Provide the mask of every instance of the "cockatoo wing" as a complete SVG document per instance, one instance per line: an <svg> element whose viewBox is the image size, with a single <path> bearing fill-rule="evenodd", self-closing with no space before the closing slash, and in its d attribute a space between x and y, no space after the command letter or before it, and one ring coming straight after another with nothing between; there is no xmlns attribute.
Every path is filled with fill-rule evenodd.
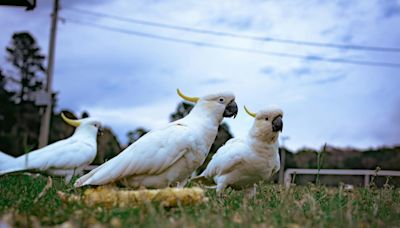
<svg viewBox="0 0 400 228"><path fill-rule="evenodd" d="M67 140L61 140L57 142L56 142L45 147L40 149L29 152L29 156L32 154L36 154L40 153L40 154L44 153L48 153L45 151L51 151L59 147L63 147L70 142L66 141ZM15 159L24 157L24 160L26 155L27 154L22 155L18 157L14 157L7 154L1 151L0 152L0 163L4 162L8 161L7 162L11 161ZM0 168L1 171L4 168Z"/></svg>
<svg viewBox="0 0 400 228"><path fill-rule="evenodd" d="M76 187L87 185L98 185L110 183L124 177L135 175L155 175L163 172L181 158L187 152L192 149L195 142L195 136L189 127L182 124L174 123L164 128L149 132L127 148L118 155L80 178L75 184Z"/></svg>
<svg viewBox="0 0 400 228"><path fill-rule="evenodd" d="M19 158L23 158L25 162L25 158L26 154L22 155L18 157L13 157L1 152L0 155L0 172L11 168L15 168L19 167L21 162L17 159ZM56 142L45 147L40 149L29 152L28 159L31 154L34 154L41 153L39 154L46 153L47 150L48 151L52 150L53 148L62 147L65 145L65 141L67 140L61 140L57 142Z"/></svg>
<svg viewBox="0 0 400 228"><path fill-rule="evenodd" d="M73 141L77 141L71 138L67 138L53 143L44 147L27 153L28 154L30 154L27 156L35 155L33 156L38 156L33 154L44 154L54 150L60 148L68 146L71 142L71 140ZM17 158L21 158L26 156L26 154L24 154L20 156Z"/></svg>
<svg viewBox="0 0 400 228"><path fill-rule="evenodd" d="M244 162L244 158L246 154L250 149L248 145L246 144L244 140L235 138L228 141L225 145L218 149L218 150L212 158L206 169L204 171L200 176L203 176L211 178L217 175L222 175L229 172L233 170L235 166L243 162Z"/></svg>
<svg viewBox="0 0 400 228"><path fill-rule="evenodd" d="M6 173L24 170L46 170L51 168L62 169L74 169L83 165L89 164L93 159L97 148L90 145L82 142L73 138L70 138L65 140L60 141L38 150L29 153L25 155L19 157L15 159L7 165L7 168L0 171L0 175ZM28 162L26 167L26 158Z"/></svg>

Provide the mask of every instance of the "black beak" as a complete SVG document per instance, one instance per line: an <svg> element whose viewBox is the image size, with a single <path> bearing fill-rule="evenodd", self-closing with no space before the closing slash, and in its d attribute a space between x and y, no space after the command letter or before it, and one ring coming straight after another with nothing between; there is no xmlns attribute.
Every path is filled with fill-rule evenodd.
<svg viewBox="0 0 400 228"><path fill-rule="evenodd" d="M283 125L282 116L277 116L272 122L272 126L273 132L276 132L281 131L282 133Z"/></svg>
<svg viewBox="0 0 400 228"><path fill-rule="evenodd" d="M98 136L102 136L104 132L102 127L99 127L97 134Z"/></svg>
<svg viewBox="0 0 400 228"><path fill-rule="evenodd" d="M232 101L227 105L223 114L223 117L231 117L233 116L235 118L238 112L238 107L235 101L234 100Z"/></svg>

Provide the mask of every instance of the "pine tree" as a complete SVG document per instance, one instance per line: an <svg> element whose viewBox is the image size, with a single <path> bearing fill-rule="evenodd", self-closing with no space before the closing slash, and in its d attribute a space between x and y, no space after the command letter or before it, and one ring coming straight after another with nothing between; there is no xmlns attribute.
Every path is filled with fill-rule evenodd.
<svg viewBox="0 0 400 228"><path fill-rule="evenodd" d="M36 106L34 102L35 95L34 93L42 88L43 78L45 72L44 63L45 57L40 53L40 49L34 38L27 32L22 32L18 33L14 33L10 45L6 48L7 54L7 60L15 67L14 75L8 76L18 87L15 91L14 89L15 95L12 100L15 105L15 110L13 110L14 121L8 123L13 123L10 129L2 133L7 140L10 144L4 145L5 141L0 142L0 146L5 146L4 150L13 155L16 156L20 155L27 151L35 148L37 144L41 120L40 107Z"/></svg>
<svg viewBox="0 0 400 228"><path fill-rule="evenodd" d="M10 131L11 128L15 122L15 114L16 106L12 100L14 93L9 91L6 89L6 85L7 81L5 80L8 78L3 72L1 68L0 70L0 102L1 106L0 111L0 135L4 135L4 132Z"/></svg>
<svg viewBox="0 0 400 228"><path fill-rule="evenodd" d="M36 91L42 88L43 83L39 74L40 73L44 74L45 70L43 65L45 57L40 53L40 49L37 44L34 38L27 32L21 32L19 33L14 33L12 37L12 41L10 46L6 48L8 54L7 59L13 66L17 69L18 73L17 77L20 83L20 90L18 93L19 102L21 102L29 100L31 93Z"/></svg>

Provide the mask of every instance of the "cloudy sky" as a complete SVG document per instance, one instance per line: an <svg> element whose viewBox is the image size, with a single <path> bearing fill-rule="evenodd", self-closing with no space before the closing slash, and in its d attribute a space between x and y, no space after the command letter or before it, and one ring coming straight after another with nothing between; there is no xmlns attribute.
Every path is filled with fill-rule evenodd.
<svg viewBox="0 0 400 228"><path fill-rule="evenodd" d="M283 135L291 137L285 144L292 149L307 147L318 148L326 142L335 146L364 148L400 144L400 29L400 0L369 0L305 1L301 0L265 1L177 1L130 1L126 0L104 1L70 1L63 0L58 23L54 87L59 99L57 110L68 109L78 112L85 110L97 117L116 132L122 142L126 142L126 132L140 126L152 129L167 123L169 115L180 101L174 90L179 87L188 95L199 96L219 91L231 91L235 93L239 106L247 105L251 110L256 111L272 105L279 106L285 111ZM22 8L0 7L2 33L0 41L0 66L10 73L5 50L14 32L27 31L31 32L42 48L42 52L47 55L48 40L50 27L51 0L38 0L37 7L34 11L26 12ZM298 41L398 48L391 51L373 51L309 46L241 38L230 36L220 36L137 24L107 16L94 16L84 10L116 16L191 28L236 34ZM226 120L235 136L245 136L253 121L241 110L237 118ZM329 62L312 60L320 57L365 62L393 63L392 67ZM198 43L198 45L154 39L154 35ZM294 58L271 55L271 52L289 55L303 56L308 58ZM247 49L248 53L228 49Z"/></svg>

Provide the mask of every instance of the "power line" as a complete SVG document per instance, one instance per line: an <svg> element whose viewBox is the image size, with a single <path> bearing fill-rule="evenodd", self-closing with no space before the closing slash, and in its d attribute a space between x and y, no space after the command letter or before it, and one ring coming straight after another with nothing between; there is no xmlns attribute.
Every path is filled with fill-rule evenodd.
<svg viewBox="0 0 400 228"><path fill-rule="evenodd" d="M201 29L192 28L188 27L156 22L125 17L113 15L81 9L71 7L65 9L74 12L84 14L88 14L93 16L107 18L127 22L143 25L181 31L219 36L230 37L244 39L254 40L264 42L269 42L289 44L296 45L309 46L330 48L368 51L391 52L400 52L400 48L392 47L387 47L369 46L350 44L343 44L329 43L309 41L278 38L246 35L226 32L216 31Z"/></svg>
<svg viewBox="0 0 400 228"><path fill-rule="evenodd" d="M142 37L166 41L204 47L241 52L273 56L288 58L305 60L310 61L316 61L338 63L358 65L373 66L387 67L400 68L400 63L377 62L373 61L354 60L339 58L327 58L315 55L302 55L268 51L264 51L253 49L242 48L233 46L222 45L209 43L200 41L189 40L164 36L141 32L133 30L129 30L115 27L88 22L70 18L66 18L68 23L69 22L80 25L88 26L104 30L122 33Z"/></svg>

